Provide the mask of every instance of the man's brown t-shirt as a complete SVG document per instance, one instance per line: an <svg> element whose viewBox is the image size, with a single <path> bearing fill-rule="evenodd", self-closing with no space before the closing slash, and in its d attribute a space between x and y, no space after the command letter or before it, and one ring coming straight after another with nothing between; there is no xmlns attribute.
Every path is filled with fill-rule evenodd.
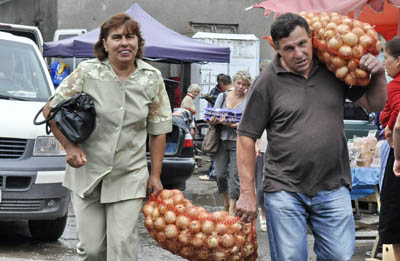
<svg viewBox="0 0 400 261"><path fill-rule="evenodd" d="M366 91L365 87L354 86L350 88L343 82L339 80L321 63L315 59L308 78L286 71L281 65L278 53L269 66L261 72L252 89L248 102L238 129L238 134L256 139L260 137L265 129L267 130L268 142L264 166L264 174L263 191L268 192L275 192L279 191L298 192L311 196L323 190L331 190L344 185L350 188L351 180L348 152L344 129L343 116L343 106L346 98L356 102Z"/></svg>

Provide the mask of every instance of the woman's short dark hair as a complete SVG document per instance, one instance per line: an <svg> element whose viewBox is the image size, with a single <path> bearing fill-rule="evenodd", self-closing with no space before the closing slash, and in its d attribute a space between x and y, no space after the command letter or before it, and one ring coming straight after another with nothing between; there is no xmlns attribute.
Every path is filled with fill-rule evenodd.
<svg viewBox="0 0 400 261"><path fill-rule="evenodd" d="M302 16L292 13L287 13L280 15L277 19L271 26L270 33L274 43L277 48L279 49L279 41L280 39L288 37L292 31L294 31L297 26L299 26L305 29L309 37L310 35L310 30L309 26L307 22Z"/></svg>
<svg viewBox="0 0 400 261"><path fill-rule="evenodd" d="M385 51L391 55L391 56L395 57L399 57L400 55L400 38L397 36L395 36L392 40L388 41L385 46Z"/></svg>
<svg viewBox="0 0 400 261"><path fill-rule="evenodd" d="M228 75L223 74L221 77L221 83L224 83L222 84L227 85L232 84L232 80L230 76Z"/></svg>
<svg viewBox="0 0 400 261"><path fill-rule="evenodd" d="M121 26L125 26L125 33L132 33L136 35L138 40L138 48L137 53L135 58L139 58L139 59L143 58L144 39L141 34L140 27L138 23L128 15L124 13L119 13L112 16L105 21L102 25L100 31L99 39L94 46L94 52L96 57L101 61L107 58L109 54L105 50L103 42L103 38L105 41L109 35L110 30Z"/></svg>

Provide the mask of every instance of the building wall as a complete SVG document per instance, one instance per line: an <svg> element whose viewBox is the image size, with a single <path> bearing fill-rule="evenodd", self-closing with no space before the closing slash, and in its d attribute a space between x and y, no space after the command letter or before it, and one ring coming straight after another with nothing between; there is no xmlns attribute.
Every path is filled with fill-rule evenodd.
<svg viewBox="0 0 400 261"><path fill-rule="evenodd" d="M54 31L56 30L58 25L57 20L57 1L53 0L11 0L7 1L2 1L0 5L0 23L9 23L16 24L31 25L38 26L42 33L44 41L49 41L52 39Z"/></svg>
<svg viewBox="0 0 400 261"><path fill-rule="evenodd" d="M243 34L255 34L260 40L260 54L261 60L270 59L274 52L267 41L261 39L265 35L269 35L270 25L273 21L272 17L264 17L264 9L253 9L249 11L243 10L247 7L251 6L261 0L157 0L70 0L68 1L58 1L58 28L64 29L69 28L85 28L89 30L96 28L108 17L113 14L127 10L133 3L137 2L143 9L160 22L171 29L184 35L191 37L194 33L189 26L189 22L202 23L238 24L238 33Z"/></svg>

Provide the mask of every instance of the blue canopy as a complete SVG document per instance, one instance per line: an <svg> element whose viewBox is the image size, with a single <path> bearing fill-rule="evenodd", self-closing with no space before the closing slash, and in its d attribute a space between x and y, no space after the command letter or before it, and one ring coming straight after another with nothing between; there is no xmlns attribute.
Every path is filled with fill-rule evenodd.
<svg viewBox="0 0 400 261"><path fill-rule="evenodd" d="M229 63L230 59L230 49L227 47L220 47L205 43L199 41L182 35L166 27L151 16L146 12L135 2L126 12L128 14L140 24L142 35L145 40L144 56L148 58L165 60L173 62L218 62ZM100 27L85 34L70 38L53 42L46 42L43 49L45 57L79 57L83 58L94 57L93 47L99 37Z"/></svg>

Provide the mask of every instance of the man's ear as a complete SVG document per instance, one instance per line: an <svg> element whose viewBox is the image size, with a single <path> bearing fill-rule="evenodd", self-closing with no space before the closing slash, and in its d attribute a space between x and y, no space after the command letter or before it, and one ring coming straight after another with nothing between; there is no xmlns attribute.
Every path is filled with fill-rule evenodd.
<svg viewBox="0 0 400 261"><path fill-rule="evenodd" d="M264 36L263 39L267 39L269 42L269 43L274 50L277 51L278 51L278 49L274 43L274 41L273 41L271 36Z"/></svg>

